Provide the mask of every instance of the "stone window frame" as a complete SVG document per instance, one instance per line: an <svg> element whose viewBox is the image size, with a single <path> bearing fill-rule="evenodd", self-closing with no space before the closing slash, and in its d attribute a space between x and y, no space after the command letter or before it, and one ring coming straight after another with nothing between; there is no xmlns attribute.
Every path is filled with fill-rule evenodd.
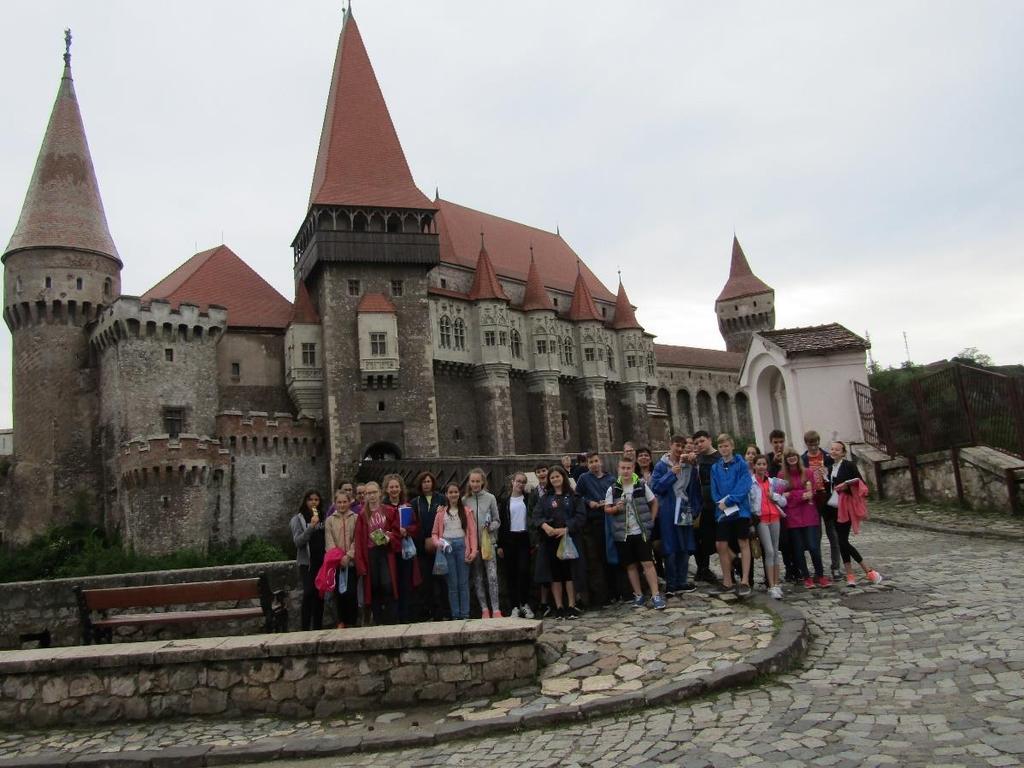
<svg viewBox="0 0 1024 768"><path fill-rule="evenodd" d="M584 362L596 362L596 353L594 347L590 346L584 347Z"/></svg>
<svg viewBox="0 0 1024 768"><path fill-rule="evenodd" d="M510 333L510 338L509 343L512 356L517 359L522 359L522 347L521 336L518 330L512 329Z"/></svg>
<svg viewBox="0 0 1024 768"><path fill-rule="evenodd" d="M442 349L450 349L452 346L452 322L450 317L446 313L440 317L438 322L439 332L439 344Z"/></svg>
<svg viewBox="0 0 1024 768"><path fill-rule="evenodd" d="M164 349L164 362L174 362L174 352L173 348L168 347Z"/></svg>
<svg viewBox="0 0 1024 768"><path fill-rule="evenodd" d="M382 331L372 331L369 333L370 345L370 354L374 357L387 357L387 333Z"/></svg>
<svg viewBox="0 0 1024 768"><path fill-rule="evenodd" d="M239 383L241 379L241 365L239 361L233 361L230 363L231 375L231 379L232 383Z"/></svg>
<svg viewBox="0 0 1024 768"><path fill-rule="evenodd" d="M349 278L347 282L348 295L354 297L360 296L362 292L361 280L354 278Z"/></svg>
<svg viewBox="0 0 1024 768"><path fill-rule="evenodd" d="M465 350L466 336L465 321L461 318L456 318L453 324L453 342L455 350Z"/></svg>
<svg viewBox="0 0 1024 768"><path fill-rule="evenodd" d="M537 354L548 354L547 339L536 339L536 350Z"/></svg>
<svg viewBox="0 0 1024 768"><path fill-rule="evenodd" d="M610 345L606 345L606 350L608 366L611 371L616 371L615 357L613 349Z"/></svg>
<svg viewBox="0 0 1024 768"><path fill-rule="evenodd" d="M84 286L84 281L82 277L77 277L76 280L76 290L83 290Z"/></svg>
<svg viewBox="0 0 1024 768"><path fill-rule="evenodd" d="M563 338L561 348L563 362L567 365L574 365L574 345L571 337L567 336Z"/></svg>
<svg viewBox="0 0 1024 768"><path fill-rule="evenodd" d="M633 354L626 354L626 368L634 368L638 367L637 355Z"/></svg>
<svg viewBox="0 0 1024 768"><path fill-rule="evenodd" d="M161 410L161 420L163 427L165 433L169 435L171 439L176 439L183 433L187 431L187 409L182 406L164 406Z"/></svg>
<svg viewBox="0 0 1024 768"><path fill-rule="evenodd" d="M301 355L302 365L305 367L316 367L316 342L301 342Z"/></svg>
<svg viewBox="0 0 1024 768"><path fill-rule="evenodd" d="M393 297L399 298L403 296L404 288L404 281L400 279L392 279L390 282L390 290Z"/></svg>
<svg viewBox="0 0 1024 768"><path fill-rule="evenodd" d="M485 346L492 347L497 344L496 333L494 330L488 330L484 332L484 342Z"/></svg>

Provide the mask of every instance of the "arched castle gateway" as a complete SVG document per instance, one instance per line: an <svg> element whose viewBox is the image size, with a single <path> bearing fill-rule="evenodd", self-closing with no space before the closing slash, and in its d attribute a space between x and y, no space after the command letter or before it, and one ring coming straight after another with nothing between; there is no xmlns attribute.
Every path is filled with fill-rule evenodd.
<svg viewBox="0 0 1024 768"><path fill-rule="evenodd" d="M18 226L3 256L5 283L4 317L14 339L14 452L12 468L0 488L0 530L6 540L21 540L90 506L140 552L162 551L271 533L307 487L327 488L365 458L558 454L582 449L613 450L626 439L659 446L672 431L729 429L749 435L750 408L736 381L749 334L774 327L774 294L753 275L738 242L734 242L729 280L715 305L729 352L659 345L639 323L621 281L613 293L559 235L422 193L415 185L352 12L344 16L306 215L293 238L295 302L280 295L225 244L197 253L140 297L121 295L121 260L108 229L71 75L69 54Z"/></svg>

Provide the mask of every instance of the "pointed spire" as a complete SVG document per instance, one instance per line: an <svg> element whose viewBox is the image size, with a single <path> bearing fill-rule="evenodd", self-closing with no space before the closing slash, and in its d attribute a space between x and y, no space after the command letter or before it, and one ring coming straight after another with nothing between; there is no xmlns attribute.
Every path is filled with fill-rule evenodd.
<svg viewBox="0 0 1024 768"><path fill-rule="evenodd" d="M526 312L535 311L555 311L555 307L542 282L539 273L534 257L532 244L530 250L530 264L521 309Z"/></svg>
<svg viewBox="0 0 1024 768"><path fill-rule="evenodd" d="M583 277L579 262L577 260L578 272L571 304L567 318L572 321L603 321L598 310L592 294Z"/></svg>
<svg viewBox="0 0 1024 768"><path fill-rule="evenodd" d="M290 321L290 324L320 324L320 318L313 304L304 280L300 279L296 289L296 296Z"/></svg>
<svg viewBox="0 0 1024 768"><path fill-rule="evenodd" d="M362 205L427 209L433 208L431 201L416 187L350 6L344 15L310 194L310 204Z"/></svg>
<svg viewBox="0 0 1024 768"><path fill-rule="evenodd" d="M481 230L481 247L473 283L468 295L471 300L478 300L485 299L511 301L503 289L497 276L491 260L484 245L484 234Z"/></svg>
<svg viewBox="0 0 1024 768"><path fill-rule="evenodd" d="M729 277L716 301L723 301L757 294L773 292L774 290L754 275L736 236L734 234Z"/></svg>
<svg viewBox="0 0 1024 768"><path fill-rule="evenodd" d="M109 230L88 145L71 73L70 60L71 32L66 30L63 74L18 222L5 253L5 257L15 251L34 248L64 248L99 253L121 263Z"/></svg>
<svg viewBox="0 0 1024 768"><path fill-rule="evenodd" d="M614 315L611 325L613 329L618 330L635 329L644 330L638 322L635 315L634 309L627 296L621 278L621 271L620 276Z"/></svg>

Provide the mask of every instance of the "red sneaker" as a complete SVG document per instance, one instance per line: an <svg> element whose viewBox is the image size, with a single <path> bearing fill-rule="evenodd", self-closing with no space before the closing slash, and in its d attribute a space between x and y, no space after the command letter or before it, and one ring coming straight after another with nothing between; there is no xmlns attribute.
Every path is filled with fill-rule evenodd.
<svg viewBox="0 0 1024 768"><path fill-rule="evenodd" d="M827 576L822 576L817 579L817 583L820 588L827 588L833 586L831 581Z"/></svg>
<svg viewBox="0 0 1024 768"><path fill-rule="evenodd" d="M805 588L809 589L813 589L815 586L814 578L809 577L804 580L804 584Z"/></svg>

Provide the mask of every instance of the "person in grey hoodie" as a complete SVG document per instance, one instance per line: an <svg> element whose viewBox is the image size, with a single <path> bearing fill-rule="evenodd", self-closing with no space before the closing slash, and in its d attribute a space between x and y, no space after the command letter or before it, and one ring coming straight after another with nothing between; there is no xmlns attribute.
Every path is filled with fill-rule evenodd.
<svg viewBox="0 0 1024 768"><path fill-rule="evenodd" d="M463 499L464 507L475 515L479 540L479 551L481 555L473 562L472 573L474 587L482 612L482 618L502 618L499 601L499 587L497 567L497 545L494 538L500 527L500 515L496 498L493 494L486 490L486 475L482 469L475 468L469 473L466 485L467 492ZM489 541L489 546L485 546L485 536ZM487 588L483 587L486 575ZM491 600L488 605L488 592Z"/></svg>
<svg viewBox="0 0 1024 768"><path fill-rule="evenodd" d="M290 531L296 547L296 562L298 567L302 592L301 611L301 630L322 629L324 602L314 582L325 556L325 529L319 513L321 502L320 494L314 490L310 490L305 495L297 513L290 519Z"/></svg>

